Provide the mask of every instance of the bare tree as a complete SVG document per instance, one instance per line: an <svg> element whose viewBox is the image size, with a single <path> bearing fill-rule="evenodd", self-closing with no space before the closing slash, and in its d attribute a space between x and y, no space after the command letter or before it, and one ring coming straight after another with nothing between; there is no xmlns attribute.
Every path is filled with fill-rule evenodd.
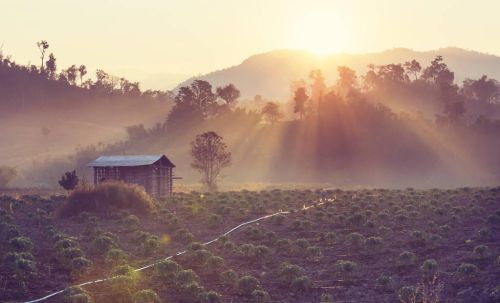
<svg viewBox="0 0 500 303"><path fill-rule="evenodd" d="M191 144L191 154L194 158L191 166L202 174L202 182L207 186L210 191L216 190L217 184L217 180L223 168L230 166L231 162L231 154L227 149L227 145L223 142L223 138L213 131L210 131L196 136L195 140Z"/></svg>
<svg viewBox="0 0 500 303"><path fill-rule="evenodd" d="M38 42L37 41L37 45L41 54L41 72L45 71L44 70L44 60L46 51L49 47L49 45L47 41L46 40L42 40Z"/></svg>

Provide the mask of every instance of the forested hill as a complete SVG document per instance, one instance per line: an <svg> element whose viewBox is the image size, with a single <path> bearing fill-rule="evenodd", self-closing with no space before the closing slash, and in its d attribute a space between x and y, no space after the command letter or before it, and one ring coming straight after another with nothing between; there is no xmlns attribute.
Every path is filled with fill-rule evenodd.
<svg viewBox="0 0 500 303"><path fill-rule="evenodd" d="M172 104L172 94L168 91L141 90L139 83L111 75L102 70L97 70L94 76L84 65L73 65L65 69L58 69L56 57L52 54L46 56L44 66L20 65L9 57L3 56L0 52L0 130L0 142L5 143L0 145L1 165L10 165L20 168L32 165L32 161L42 158L57 156L74 152L77 146L101 142L114 142L126 136L125 127L138 124L151 125L164 119Z"/></svg>
<svg viewBox="0 0 500 303"><path fill-rule="evenodd" d="M290 82L306 78L310 70L321 69L327 81L332 82L337 79L337 67L342 66L348 66L356 71L358 75L364 75L370 64L381 65L403 63L414 59L424 66L429 64L437 55L441 55L447 63L451 70L455 71L455 79L459 83L468 78L477 79L484 75L496 79L500 79L500 57L474 51L451 47L423 52L402 48L397 48L381 52L364 54L341 54L319 57L305 51L285 50L278 50L255 55L250 57L238 65L189 79L182 83L178 87L184 86L196 79L206 80L216 86L226 83L232 83L240 89L243 98L253 98L256 94L281 101L287 101L290 94Z"/></svg>

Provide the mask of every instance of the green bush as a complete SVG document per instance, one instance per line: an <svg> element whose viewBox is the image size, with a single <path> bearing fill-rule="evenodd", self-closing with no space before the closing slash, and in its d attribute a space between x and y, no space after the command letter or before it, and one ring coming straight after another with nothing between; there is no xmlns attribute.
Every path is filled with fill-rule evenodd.
<svg viewBox="0 0 500 303"><path fill-rule="evenodd" d="M294 279L291 284L291 287L294 291L299 292L306 292L310 290L313 284L311 279L307 276L301 276Z"/></svg>
<svg viewBox="0 0 500 303"><path fill-rule="evenodd" d="M170 260L166 260L159 262L155 267L155 276L161 279L164 279L168 281L172 281L177 275L181 269L180 265L174 261Z"/></svg>
<svg viewBox="0 0 500 303"><path fill-rule="evenodd" d="M98 254L103 255L107 254L107 253L110 249L118 247L117 246L117 245L113 239L107 236L101 235L100 235L92 241L91 246L92 246L92 250Z"/></svg>
<svg viewBox="0 0 500 303"><path fill-rule="evenodd" d="M398 256L398 266L402 267L406 267L415 265L417 260L417 257L413 252L405 251Z"/></svg>
<svg viewBox="0 0 500 303"><path fill-rule="evenodd" d="M237 285L238 277L238 275L236 271L230 269L221 273L221 279L225 285L229 286L234 287Z"/></svg>
<svg viewBox="0 0 500 303"><path fill-rule="evenodd" d="M202 292L198 297L200 303L220 303L221 301L221 297L217 292L213 291L209 291L207 292Z"/></svg>
<svg viewBox="0 0 500 303"><path fill-rule="evenodd" d="M265 303L269 301L270 297L268 293L268 292L265 291L260 289L255 289L257 290L252 291L251 296L254 303Z"/></svg>
<svg viewBox="0 0 500 303"><path fill-rule="evenodd" d="M161 303L161 301L159 297L156 292L151 289L147 289L136 292L133 296L133 303Z"/></svg>
<svg viewBox="0 0 500 303"><path fill-rule="evenodd" d="M178 229L174 234L172 238L173 240L181 243L186 245L191 243L193 241L194 237L188 230L184 229Z"/></svg>
<svg viewBox="0 0 500 303"><path fill-rule="evenodd" d="M423 273L428 276L431 276L435 274L438 270L438 264L436 260L432 259L427 259L429 260L425 260L420 268Z"/></svg>
<svg viewBox="0 0 500 303"><path fill-rule="evenodd" d="M478 267L476 265L468 263L462 263L457 269L456 274L457 278L461 280L470 280L474 278L478 275L479 271Z"/></svg>
<svg viewBox="0 0 500 303"><path fill-rule="evenodd" d="M128 209L140 214L148 214L155 210L156 206L150 196L145 192L143 188L137 185L120 182L105 182L95 186L87 186L81 187L73 191L68 198L68 200L58 211L58 215L62 217L68 217L77 215L83 212L87 212L102 216L110 216L119 210Z"/></svg>
<svg viewBox="0 0 500 303"><path fill-rule="evenodd" d="M120 249L110 249L106 254L105 262L110 265L114 267L120 265L126 264L126 263L128 259L128 254L122 250Z"/></svg>
<svg viewBox="0 0 500 303"><path fill-rule="evenodd" d="M284 262L279 266L277 274L278 274L278 279L282 282L288 285L289 285L304 272L304 269L300 266Z"/></svg>
<svg viewBox="0 0 500 303"><path fill-rule="evenodd" d="M199 278L197 274L192 270L190 269L186 269L188 270L183 270L179 271L176 277L176 280L179 285L185 285L191 283L199 282Z"/></svg>
<svg viewBox="0 0 500 303"><path fill-rule="evenodd" d="M143 244L144 253L146 256L150 256L157 252L160 248L161 247L161 243L157 236L149 236Z"/></svg>
<svg viewBox="0 0 500 303"><path fill-rule="evenodd" d="M475 247L474 246L473 253L475 258L481 260L488 258L490 254L488 246L484 245L480 245Z"/></svg>
<svg viewBox="0 0 500 303"><path fill-rule="evenodd" d="M365 238L362 234L355 232L347 235L347 244L353 248L360 248L363 244L365 240Z"/></svg>
<svg viewBox="0 0 500 303"><path fill-rule="evenodd" d="M91 303L93 302L91 297L84 290L84 289L78 286L73 286L64 291L63 298L63 303Z"/></svg>
<svg viewBox="0 0 500 303"><path fill-rule="evenodd" d="M33 245L31 239L26 237L16 237L9 240L9 245L14 251L19 252L30 252L33 247Z"/></svg>
<svg viewBox="0 0 500 303"><path fill-rule="evenodd" d="M379 252L383 247L383 243L384 245L383 239L379 237L368 237L365 241L365 245L366 249L375 252Z"/></svg>
<svg viewBox="0 0 500 303"><path fill-rule="evenodd" d="M246 296L251 296L252 292L257 289L260 288L260 284L259 280L252 276L244 276L239 279L237 285L239 293Z"/></svg>
<svg viewBox="0 0 500 303"><path fill-rule="evenodd" d="M216 274L221 271L224 267L224 259L218 256L211 256L206 260L205 264L205 268L212 274Z"/></svg>
<svg viewBox="0 0 500 303"><path fill-rule="evenodd" d="M347 260L338 260L335 265L337 271L345 276L349 276L350 275L356 271L358 266L355 262Z"/></svg>
<svg viewBox="0 0 500 303"><path fill-rule="evenodd" d="M71 274L76 277L80 276L88 272L88 271L92 265L91 261L83 257L78 257L71 260Z"/></svg>
<svg viewBox="0 0 500 303"><path fill-rule="evenodd" d="M379 286L384 290L387 291L387 290L391 290L393 286L393 281L391 277L382 274L382 275L379 276L376 281Z"/></svg>

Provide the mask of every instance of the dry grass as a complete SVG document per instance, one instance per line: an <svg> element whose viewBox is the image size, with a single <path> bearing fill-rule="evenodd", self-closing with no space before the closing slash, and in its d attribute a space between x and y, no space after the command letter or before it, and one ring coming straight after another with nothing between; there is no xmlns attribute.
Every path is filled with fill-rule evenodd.
<svg viewBox="0 0 500 303"><path fill-rule="evenodd" d="M76 215L82 212L89 212L97 215L106 217L117 211L125 209L131 210L139 214L150 214L156 207L154 201L144 190L141 186L119 182L107 182L94 186L85 186L78 188L71 193L67 201L59 210L58 215L61 217L68 217Z"/></svg>

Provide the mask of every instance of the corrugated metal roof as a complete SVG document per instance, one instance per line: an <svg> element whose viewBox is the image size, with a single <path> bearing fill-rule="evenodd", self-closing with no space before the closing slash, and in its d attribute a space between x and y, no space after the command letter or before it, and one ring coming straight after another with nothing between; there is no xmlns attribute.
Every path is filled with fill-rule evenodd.
<svg viewBox="0 0 500 303"><path fill-rule="evenodd" d="M114 155L112 156L101 156L95 160L90 162L87 166L94 167L108 167L131 166L139 166L150 165L160 160L163 156L173 168L175 165L164 155Z"/></svg>

